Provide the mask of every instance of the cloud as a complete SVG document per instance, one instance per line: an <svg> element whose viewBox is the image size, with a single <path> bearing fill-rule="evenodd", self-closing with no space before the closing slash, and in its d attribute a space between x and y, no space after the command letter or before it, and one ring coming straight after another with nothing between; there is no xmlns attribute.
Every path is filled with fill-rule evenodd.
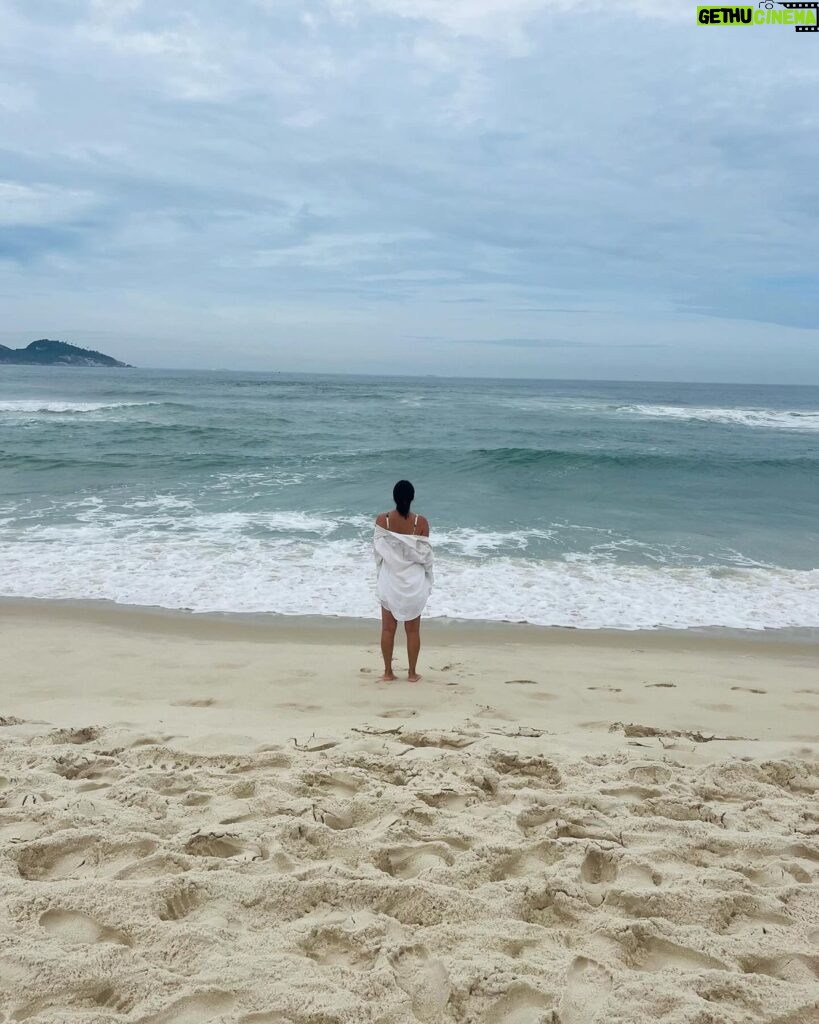
<svg viewBox="0 0 819 1024"><path fill-rule="evenodd" d="M661 343L599 342L588 342L572 340L558 339L526 338L479 338L467 339L452 338L448 339L425 339L449 344L479 346L491 346L503 348L540 350L549 349L586 349L593 348L622 349L633 348L640 349L665 347Z"/></svg>
<svg viewBox="0 0 819 1024"><path fill-rule="evenodd" d="M817 188L809 172L819 157L817 116L807 99L816 83L815 53L789 29L708 32L695 24L690 4L573 0L262 0L230 8L219 0L166 3L9 1L0 8L0 167L4 313L39 337L41 311L54 308L59 321L102 331L128 308L129 332L184 334L225 329L225 357L242 357L235 333L264 338L247 353L256 362L265 343L319 365L335 345L352 346L361 362L401 360L401 339L415 333L448 340L452 362L475 357L485 369L547 365L571 373L604 369L627 377L654 359L654 375L689 372L673 361L688 344L703 374L729 352L748 324L772 325L754 335L757 366L769 365L780 339L819 329ZM819 356L794 341L794 353L819 380ZM711 329L712 345L700 343L703 323ZM425 347L430 370L442 355Z"/></svg>
<svg viewBox="0 0 819 1024"><path fill-rule="evenodd" d="M445 344L477 346L491 346L503 348L528 349L567 349L588 347L582 342L554 339L504 338L486 338L468 339L452 338L443 340ZM443 339L435 339L439 342Z"/></svg>
<svg viewBox="0 0 819 1024"><path fill-rule="evenodd" d="M30 111L34 106L34 97L31 90L23 88L11 82L0 82L0 110L13 115Z"/></svg>
<svg viewBox="0 0 819 1024"><path fill-rule="evenodd" d="M94 197L91 192L45 184L27 184L11 181L0 181L0 227L13 225L18 227L26 225L34 226L51 225L74 219L93 205Z"/></svg>
<svg viewBox="0 0 819 1024"><path fill-rule="evenodd" d="M511 47L513 53L528 54L537 41L526 35L527 26L543 16L584 17L630 15L663 20L676 20L691 16L692 8L688 0L666 0L661 4L647 0L364 0L374 11L385 12L407 19L434 24L455 35L473 36L495 44ZM349 3L347 10L361 8L361 3Z"/></svg>

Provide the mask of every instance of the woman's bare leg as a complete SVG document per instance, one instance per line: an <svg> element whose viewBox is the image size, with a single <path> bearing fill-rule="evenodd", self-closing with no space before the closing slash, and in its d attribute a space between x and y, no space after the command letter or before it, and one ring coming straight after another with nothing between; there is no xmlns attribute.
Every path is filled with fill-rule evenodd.
<svg viewBox="0 0 819 1024"><path fill-rule="evenodd" d="M382 681L394 681L396 678L392 670L392 663L395 635L397 628L397 621L390 611L382 606L382 617L381 650L384 661L384 672L381 678Z"/></svg>
<svg viewBox="0 0 819 1024"><path fill-rule="evenodd" d="M421 616L405 622L408 658L408 680L412 682L419 681L421 677L417 674L416 670L418 657L420 650L420 628Z"/></svg>

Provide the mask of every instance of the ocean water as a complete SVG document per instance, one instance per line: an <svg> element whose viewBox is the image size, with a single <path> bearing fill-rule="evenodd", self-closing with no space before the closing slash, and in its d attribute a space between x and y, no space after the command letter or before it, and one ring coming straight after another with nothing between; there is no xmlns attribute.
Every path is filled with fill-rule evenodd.
<svg viewBox="0 0 819 1024"><path fill-rule="evenodd" d="M416 508L430 518L438 566L428 615L594 628L727 627L752 629L819 626L819 388L488 380L8 367L0 369L0 595L46 598L80 598L205 611L378 616L371 545L373 517L390 506L392 484L403 476L416 484Z"/></svg>

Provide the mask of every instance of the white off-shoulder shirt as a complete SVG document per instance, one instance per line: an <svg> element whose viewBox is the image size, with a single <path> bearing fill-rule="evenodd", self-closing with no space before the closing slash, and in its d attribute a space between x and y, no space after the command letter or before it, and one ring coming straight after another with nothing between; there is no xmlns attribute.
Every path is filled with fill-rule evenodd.
<svg viewBox="0 0 819 1024"><path fill-rule="evenodd" d="M399 534L376 525L373 540L377 575L377 593L381 605L389 610L399 622L415 619L423 612L433 584L433 553L429 538L411 534Z"/></svg>

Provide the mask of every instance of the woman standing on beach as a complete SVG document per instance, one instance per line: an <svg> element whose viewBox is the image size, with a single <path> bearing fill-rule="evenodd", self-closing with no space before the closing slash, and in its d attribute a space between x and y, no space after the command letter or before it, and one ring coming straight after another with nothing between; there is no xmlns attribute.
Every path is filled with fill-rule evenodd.
<svg viewBox="0 0 819 1024"><path fill-rule="evenodd" d="M379 514L376 520L374 542L377 573L377 590L382 613L381 649L384 661L383 681L392 681L396 678L392 670L393 647L398 622L404 622L407 641L408 665L408 681L413 682L421 680L416 670L420 644L420 619L433 583L432 550L429 540L429 525L426 517L416 514L410 516L410 508L415 496L413 484L406 480L399 480L393 489L394 509L390 512Z"/></svg>

